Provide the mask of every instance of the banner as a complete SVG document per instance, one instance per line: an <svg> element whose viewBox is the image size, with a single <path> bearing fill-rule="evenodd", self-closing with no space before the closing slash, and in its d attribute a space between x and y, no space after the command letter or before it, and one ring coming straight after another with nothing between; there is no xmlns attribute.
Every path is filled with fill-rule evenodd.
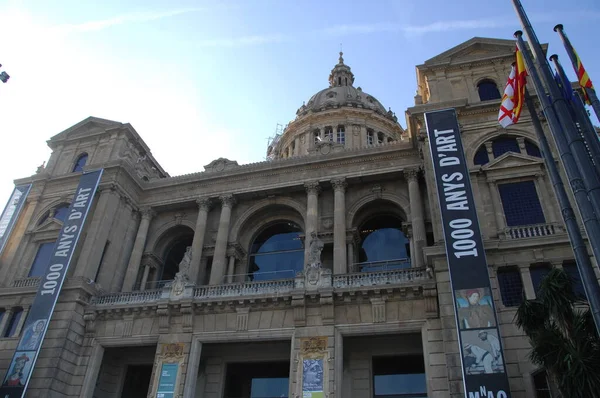
<svg viewBox="0 0 600 398"><path fill-rule="evenodd" d="M487 262L475 206L468 168L466 163L457 120L454 108L438 111L424 113L439 200L456 319L461 356L465 398L506 398L511 397L494 303L491 291Z"/></svg>
<svg viewBox="0 0 600 398"><path fill-rule="evenodd" d="M37 294L32 304L18 345L0 389L0 398L20 398L24 396L44 338L68 269L102 174L102 169L83 174L81 178L66 218L57 240L45 274L40 283Z"/></svg>
<svg viewBox="0 0 600 398"><path fill-rule="evenodd" d="M0 255L1 255L12 230L24 205L27 196L31 188L31 184L16 186L0 218Z"/></svg>
<svg viewBox="0 0 600 398"><path fill-rule="evenodd" d="M158 389L157 393L156 398L173 398L175 390L179 363L163 363L161 368Z"/></svg>

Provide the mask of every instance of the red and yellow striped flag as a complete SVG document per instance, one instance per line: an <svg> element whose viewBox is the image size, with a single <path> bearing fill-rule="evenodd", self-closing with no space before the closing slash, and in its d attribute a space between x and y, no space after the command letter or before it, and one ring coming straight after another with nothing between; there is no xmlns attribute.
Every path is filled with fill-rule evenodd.
<svg viewBox="0 0 600 398"><path fill-rule="evenodd" d="M577 53L573 47L573 53L575 54L577 61L577 74L578 80L580 85L583 90L585 101L588 105L591 103L587 95L585 88L594 89L592 82L587 73Z"/></svg>
<svg viewBox="0 0 600 398"><path fill-rule="evenodd" d="M505 128L518 122L524 103L526 78L527 74L523 58L518 48L517 48L515 53L516 57L516 62L512 65L512 69L507 82L502 99L498 119L499 123Z"/></svg>

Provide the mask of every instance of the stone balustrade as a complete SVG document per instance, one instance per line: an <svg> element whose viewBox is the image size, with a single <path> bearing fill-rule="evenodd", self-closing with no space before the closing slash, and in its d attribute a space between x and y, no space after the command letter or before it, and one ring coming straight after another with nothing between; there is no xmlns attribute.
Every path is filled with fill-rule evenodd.
<svg viewBox="0 0 600 398"><path fill-rule="evenodd" d="M195 288L194 293L194 298L205 298L234 297L260 295L267 295L271 296L289 293L295 288L294 279L282 279L280 280L258 281L209 286L203 286Z"/></svg>
<svg viewBox="0 0 600 398"><path fill-rule="evenodd" d="M98 306L107 305L116 305L139 304L154 302L158 301L161 298L162 290L145 290L147 291L123 292L113 293L92 297L90 304Z"/></svg>
<svg viewBox="0 0 600 398"><path fill-rule="evenodd" d="M17 279L13 281L12 287L20 288L29 287L38 287L40 282L40 277L26 277L28 278L23 278Z"/></svg>
<svg viewBox="0 0 600 398"><path fill-rule="evenodd" d="M539 224L519 226L507 227L504 231L506 239L519 239L539 237L548 236L554 235L562 232L562 228L560 226L553 224L548 223L544 224Z"/></svg>
<svg viewBox="0 0 600 398"><path fill-rule="evenodd" d="M421 281L427 281L433 279L425 268L406 268L402 269L394 269L371 272L359 272L350 274L336 275L333 276L333 285L334 289L353 288L367 286L376 286L391 285L406 284Z"/></svg>

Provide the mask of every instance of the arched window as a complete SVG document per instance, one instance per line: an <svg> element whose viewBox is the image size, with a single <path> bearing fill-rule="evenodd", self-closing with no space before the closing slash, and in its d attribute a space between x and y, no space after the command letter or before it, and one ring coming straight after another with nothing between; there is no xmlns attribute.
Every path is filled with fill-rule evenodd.
<svg viewBox="0 0 600 398"><path fill-rule="evenodd" d="M474 157L474 164L477 165L485 165L485 164L489 163L489 158L487 150L485 146L486 145L482 145L476 153Z"/></svg>
<svg viewBox="0 0 600 398"><path fill-rule="evenodd" d="M52 218L56 219L64 223L68 212L69 204L63 203L48 212L42 217L38 223L38 225L40 225L47 221L51 214L52 214Z"/></svg>
<svg viewBox="0 0 600 398"><path fill-rule="evenodd" d="M493 100L502 98L496 84L492 81L487 79L482 81L478 85L478 90L479 96L481 101Z"/></svg>
<svg viewBox="0 0 600 398"><path fill-rule="evenodd" d="M537 145L530 141L529 140L525 140L525 145L526 151L528 155L541 158L541 154L540 150L537 146Z"/></svg>
<svg viewBox="0 0 600 398"><path fill-rule="evenodd" d="M298 225L292 222L278 222L267 227L259 233L253 242L250 249L249 270L251 280L272 280L277 279L292 278L304 268L304 250L300 235L302 231Z"/></svg>
<svg viewBox="0 0 600 398"><path fill-rule="evenodd" d="M380 145L384 142L384 138L385 136L383 132L378 132L377 135L377 144Z"/></svg>
<svg viewBox="0 0 600 398"><path fill-rule="evenodd" d="M515 137L500 137L492 140L492 150L495 158L499 157L505 153L508 152L520 153L519 145Z"/></svg>
<svg viewBox="0 0 600 398"><path fill-rule="evenodd" d="M78 157L76 162L72 171L74 172L78 172L83 171L83 169L86 164L88 159L88 155L87 153L83 153Z"/></svg>
<svg viewBox="0 0 600 398"><path fill-rule="evenodd" d="M192 245L193 234L187 234L179 237L171 243L171 245L167 248L161 277L159 279L159 286L161 281L166 281L173 280L176 274L179 270L179 265L185 254L187 247Z"/></svg>
<svg viewBox="0 0 600 398"><path fill-rule="evenodd" d="M367 220L359 229L361 241L359 255L359 265L360 271L373 271L385 269L393 269L410 267L408 240L401 229L401 220L392 215L378 215Z"/></svg>

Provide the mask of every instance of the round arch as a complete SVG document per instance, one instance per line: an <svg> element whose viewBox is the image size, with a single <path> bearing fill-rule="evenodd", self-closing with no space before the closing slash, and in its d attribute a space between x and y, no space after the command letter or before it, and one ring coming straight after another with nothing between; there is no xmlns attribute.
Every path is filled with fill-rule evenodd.
<svg viewBox="0 0 600 398"><path fill-rule="evenodd" d="M147 241L146 246L147 250L152 252L159 257L161 256L160 249L161 244L164 239L168 234L169 230L181 226L189 228L192 232L192 235L195 231L195 225L191 220L183 219L179 221L175 220L171 220L167 222L162 225L151 235Z"/></svg>
<svg viewBox="0 0 600 398"><path fill-rule="evenodd" d="M45 217L52 208L55 208L63 204L70 206L70 203L63 198L62 198L55 200L43 207L37 214L35 218L31 218L34 222L31 224L34 228L38 226L43 218Z"/></svg>
<svg viewBox="0 0 600 398"><path fill-rule="evenodd" d="M478 136L478 138L465 147L465 154L469 166L475 166L474 159L475 154L480 147L486 142L502 136L510 135L518 137L522 137L527 139L534 143L539 148L540 146L536 136L533 132L523 129L510 126L508 128L503 130L495 129L484 133Z"/></svg>
<svg viewBox="0 0 600 398"><path fill-rule="evenodd" d="M362 221L356 217L365 206L372 202L381 200L397 206L398 216L405 220L410 220L410 202L405 196L388 193L383 193L380 195L372 193L365 196L353 203L349 208L346 215L349 225L354 228Z"/></svg>

